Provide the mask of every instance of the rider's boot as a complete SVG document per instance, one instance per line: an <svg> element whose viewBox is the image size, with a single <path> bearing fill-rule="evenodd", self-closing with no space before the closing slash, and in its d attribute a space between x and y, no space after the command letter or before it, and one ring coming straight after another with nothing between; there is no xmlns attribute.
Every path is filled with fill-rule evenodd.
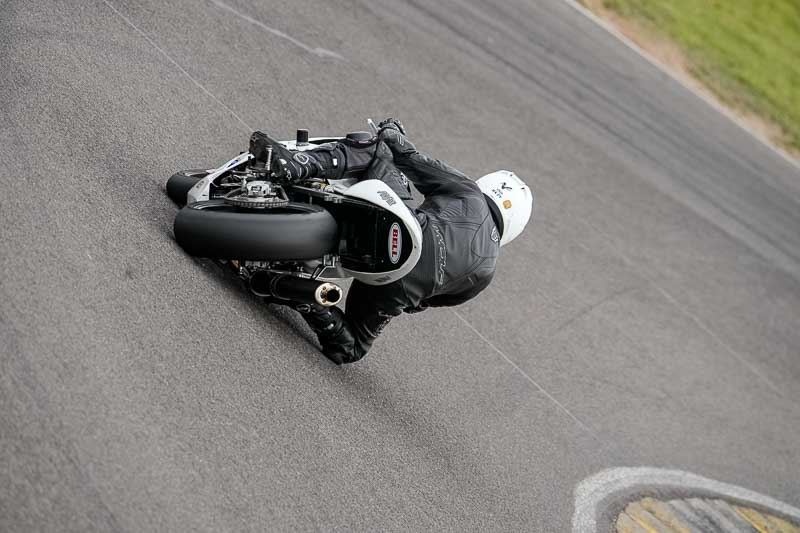
<svg viewBox="0 0 800 533"><path fill-rule="evenodd" d="M255 169L264 168L269 164L273 173L279 176L295 180L316 176L319 172L316 162L307 157L295 157L300 152L293 152L287 149L279 142L260 131L256 131L250 136L249 151L254 157L252 165Z"/></svg>
<svg viewBox="0 0 800 533"><path fill-rule="evenodd" d="M272 146L271 157L272 170L291 179L296 180L314 177L324 179L339 179L361 174L369 167L375 155L375 142L362 142L346 139L340 142L322 145L315 149L298 152L289 150L263 132L257 131L252 134L250 140L250 152L254 157L254 167L264 167L269 155L268 147Z"/></svg>

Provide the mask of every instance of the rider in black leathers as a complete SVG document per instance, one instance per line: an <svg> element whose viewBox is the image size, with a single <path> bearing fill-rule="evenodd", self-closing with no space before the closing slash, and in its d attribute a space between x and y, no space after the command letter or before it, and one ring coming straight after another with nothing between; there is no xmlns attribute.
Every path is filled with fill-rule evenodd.
<svg viewBox="0 0 800 533"><path fill-rule="evenodd" d="M348 293L345 313L336 307L296 305L318 337L324 354L336 364L351 363L364 357L377 337L392 318L404 312L418 312L430 307L458 305L474 297L488 286L493 277L503 229L499 210L467 176L443 162L420 153L406 137L402 124L392 118L381 123L377 144L370 147L344 142L305 152L301 157L274 144L273 164L294 178L311 176L337 178L349 172L366 172L366 178L382 179L407 203L412 197L402 175L407 176L426 199L414 211L423 231L422 255L413 270L400 280L383 286L370 286L355 279Z"/></svg>

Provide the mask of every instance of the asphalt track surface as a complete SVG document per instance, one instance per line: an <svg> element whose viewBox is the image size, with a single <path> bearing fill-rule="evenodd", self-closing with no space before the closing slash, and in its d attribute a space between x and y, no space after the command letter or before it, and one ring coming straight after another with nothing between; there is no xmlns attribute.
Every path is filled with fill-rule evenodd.
<svg viewBox="0 0 800 533"><path fill-rule="evenodd" d="M306 529L569 530L575 484L605 467L643 465L685 470L800 505L800 172L560 0L472 2L161 2L5 0L0 20L0 531L226 531ZM363 128L364 117L401 116L418 146L477 176L497 168L511 168L528 179L537 197L533 225L504 251L494 283L481 296L456 310L441 309L395 319L365 361L339 369L320 356L310 332L293 314L260 304L209 262L186 256L172 238L175 209L163 192L164 179L175 169L214 166L245 146L251 128L289 137L298 126L323 135Z"/></svg>

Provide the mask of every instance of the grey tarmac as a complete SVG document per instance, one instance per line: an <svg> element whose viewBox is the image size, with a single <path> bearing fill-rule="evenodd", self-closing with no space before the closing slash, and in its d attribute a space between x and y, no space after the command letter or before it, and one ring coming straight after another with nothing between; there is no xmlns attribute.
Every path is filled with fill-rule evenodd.
<svg viewBox="0 0 800 533"><path fill-rule="evenodd" d="M520 530L569 531L576 484L606 467L642 465L679 469L746 488L800 506L800 172L561 0L357 2L42 0L5 0L0 11L0 531ZM187 257L173 240L171 226L176 210L163 192L164 180L176 169L215 166L245 147L251 128L289 138L298 126L320 135L365 128L365 118L401 117L415 143L476 177L504 167L528 179L537 200L532 225L502 256L493 285L465 306L405 316L393 321L364 362L338 369L321 357L310 332L290 311L262 305L210 262Z"/></svg>

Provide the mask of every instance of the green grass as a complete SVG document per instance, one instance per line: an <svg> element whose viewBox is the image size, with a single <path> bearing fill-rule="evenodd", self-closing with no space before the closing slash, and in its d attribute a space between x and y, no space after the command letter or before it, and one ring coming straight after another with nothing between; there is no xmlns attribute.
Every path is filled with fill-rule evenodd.
<svg viewBox="0 0 800 533"><path fill-rule="evenodd" d="M675 42L685 51L691 72L728 104L745 108L780 126L784 133L783 143L795 150L800 150L800 0L603 0L604 7L624 17L634 19L643 24L645 29L658 31Z"/></svg>

